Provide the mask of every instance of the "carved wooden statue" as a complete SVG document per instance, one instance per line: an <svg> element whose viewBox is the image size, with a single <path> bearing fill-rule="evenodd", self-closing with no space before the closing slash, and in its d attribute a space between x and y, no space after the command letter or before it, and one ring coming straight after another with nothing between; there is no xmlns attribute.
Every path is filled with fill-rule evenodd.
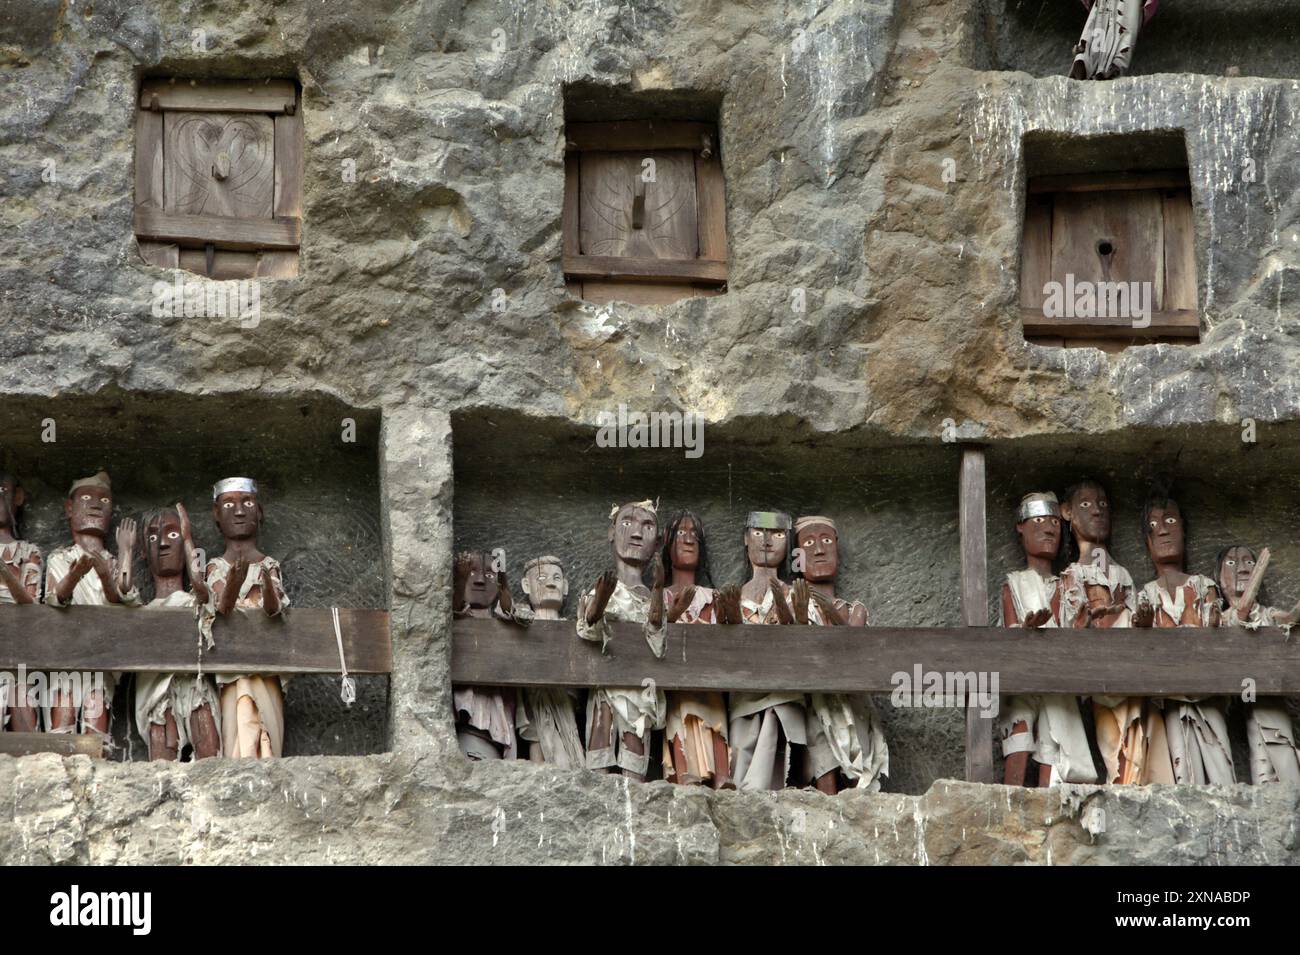
<svg viewBox="0 0 1300 955"><path fill-rule="evenodd" d="M803 775L821 791L832 795L839 790L841 775L852 787L878 791L883 777L888 775L888 749L879 717L869 696L862 694L812 693L806 710L807 768ZM836 597L835 584L840 566L838 532L831 518L805 515L794 522L795 542L802 559L803 577L793 583L791 594L796 623L826 626L836 625L867 626L868 610L861 602Z"/></svg>
<svg viewBox="0 0 1300 955"><path fill-rule="evenodd" d="M148 746L150 760L176 760L187 745L192 747L194 760L221 754L220 703L213 678L185 673L139 673L135 676L134 703L136 727ZM182 504L177 503L174 509L164 509L153 513L144 521L144 548L154 587L154 599L144 607L148 610L185 609L196 618L200 641L211 647L214 612L205 580L202 559L194 545L189 518Z"/></svg>
<svg viewBox="0 0 1300 955"><path fill-rule="evenodd" d="M0 604L31 604L39 601L43 568L42 556L38 547L18 536L18 512L25 502L25 492L13 475L0 471ZM0 733L7 728L14 732L36 732L39 727L39 710L28 697L29 689L17 687L14 674L4 671L0 675Z"/></svg>
<svg viewBox="0 0 1300 955"><path fill-rule="evenodd" d="M554 687L522 689L519 693L516 720L518 735L529 743L529 760L544 762L566 769L579 769L585 767L585 755L579 732L577 712L578 694L576 690ZM569 588L562 565L557 557L547 555L531 560L525 565L522 586L537 620L560 620Z"/></svg>
<svg viewBox="0 0 1300 955"><path fill-rule="evenodd" d="M1089 12L1081 38L1075 49L1075 58L1070 74L1073 79L1111 79L1124 75L1132 65L1133 52L1140 32L1157 12L1158 0L1081 0Z"/></svg>
<svg viewBox="0 0 1300 955"><path fill-rule="evenodd" d="M454 686L453 697L458 742L463 753L471 759L514 759L518 756L516 694L513 688L482 686ZM477 551L458 554L454 573L456 600L453 615L462 617L503 619L508 622L514 621L514 604L502 567L494 573L489 555Z"/></svg>
<svg viewBox="0 0 1300 955"><path fill-rule="evenodd" d="M713 788L735 788L730 777L731 755L727 740L727 712L724 694L714 691L675 691L667 694L668 715L664 740L663 767L668 781L683 784L707 783ZM681 511L669 525L663 548L662 560L669 576L664 598L668 608L668 621L686 624L708 624L720 622L717 598L708 565L706 538L702 521L691 511Z"/></svg>
<svg viewBox="0 0 1300 955"><path fill-rule="evenodd" d="M1062 622L1065 626L1104 628L1131 626L1136 603L1134 582L1128 571L1112 559L1107 549L1112 524L1109 498L1104 488L1096 481L1086 479L1068 489L1060 513L1070 525L1076 555L1062 574ZM1092 699L1098 745L1106 767L1106 783L1173 783L1161 711L1143 698L1093 694Z"/></svg>
<svg viewBox="0 0 1300 955"><path fill-rule="evenodd" d="M1177 502L1165 493L1154 493L1145 504L1142 521L1148 553L1156 571L1156 579L1146 584L1140 593L1133 625L1144 627L1217 627L1219 623L1219 591L1214 581L1205 576L1185 572L1185 523ZM1167 745L1175 779L1177 783L1230 785L1236 781L1225 716L1226 699L1219 697L1196 697L1180 696L1168 698L1164 706Z"/></svg>
<svg viewBox="0 0 1300 955"><path fill-rule="evenodd" d="M1257 560L1254 552L1243 544L1224 548L1218 555L1216 576L1220 593L1225 603L1220 622L1222 626L1241 626L1250 629L1261 627L1293 627L1300 622L1300 602L1288 614L1277 608L1264 605L1258 598L1268 560L1266 548ZM1283 699L1265 697L1246 704L1246 726L1252 782L1256 784L1279 782L1300 786L1300 754L1292 721Z"/></svg>
<svg viewBox="0 0 1300 955"><path fill-rule="evenodd" d="M612 508L608 533L615 568L602 574L580 599L576 624L578 637L601 644L603 652L612 638L611 620L641 624L646 639L656 657L663 657L666 637L663 586L663 566L656 553L660 541L656 507L649 499ZM651 684L645 687L593 688L588 696L587 719L587 767L593 770L621 773L643 781L648 771L651 730L664 728L667 706L664 692ZM643 574L653 559L653 584L648 588L643 581Z"/></svg>
<svg viewBox="0 0 1300 955"><path fill-rule="evenodd" d="M733 777L739 789L772 790L783 788L790 773L793 746L807 746L805 694L779 691L761 694L737 692L730 695L730 739L734 754ZM781 577L790 552L791 518L782 512L751 512L747 517L743 543L751 576L739 591L725 587L720 600L730 618L738 611L744 623L757 625L795 622L788 603L789 587Z"/></svg>
<svg viewBox="0 0 1300 955"><path fill-rule="evenodd" d="M49 554L46 570L45 599L48 606L59 607L78 605L138 606L141 600L133 582L132 566L137 527L133 520L123 519L116 532L117 558L104 545L112 521L113 499L109 475L101 470L95 475L72 482L64 508L74 542ZM70 674L50 674L49 699L44 705L46 729L50 732L75 733L79 709L82 732L93 732L106 736L114 691L119 674L103 673L104 691L82 689L81 701L74 698L75 690Z"/></svg>
<svg viewBox="0 0 1300 955"><path fill-rule="evenodd" d="M1031 784L1046 786L1060 781L1086 783L1098 781L1077 697L1057 694L1012 696L1004 701L999 723L1004 758L1004 784L1025 786L1031 753L1037 766ZM1001 618L1003 627L1022 627L1026 629L1057 628L1062 626L1063 582L1053 571L1053 564L1062 544L1063 530L1059 505L1055 493L1039 492L1026 495L1018 505L1016 527L1026 559L1026 569L1008 573L1001 590Z"/></svg>
<svg viewBox="0 0 1300 955"><path fill-rule="evenodd" d="M256 483L250 478L237 477L220 480L213 487L213 518L226 544L224 554L207 562L205 580L216 612L225 617L235 610L243 612L260 610L270 617L278 617L289 605L279 562L258 550L258 535L264 516ZM287 680L277 675L238 675L222 674L217 677L221 707L220 723L225 757L278 758L282 753L284 729L283 687Z"/></svg>

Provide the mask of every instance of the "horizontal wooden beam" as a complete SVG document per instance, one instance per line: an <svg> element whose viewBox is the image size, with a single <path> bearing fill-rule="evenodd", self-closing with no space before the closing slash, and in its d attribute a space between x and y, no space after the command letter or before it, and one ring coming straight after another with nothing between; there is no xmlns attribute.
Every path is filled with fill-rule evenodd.
<svg viewBox="0 0 1300 955"><path fill-rule="evenodd" d="M1067 192L1114 191L1130 190L1190 188L1188 171L1184 169L1127 172L1054 175L1029 178L1026 190L1031 194Z"/></svg>
<svg viewBox="0 0 1300 955"><path fill-rule="evenodd" d="M594 256L589 255L564 255L563 270L568 278L616 280L633 280L647 282L674 282L691 281L722 283L727 281L728 271L726 261L698 259L663 259L647 257Z"/></svg>
<svg viewBox="0 0 1300 955"><path fill-rule="evenodd" d="M248 112L274 114L294 113L296 101L296 86L289 80L225 81L201 81L152 79L142 82L139 106L145 109L234 112Z"/></svg>
<svg viewBox="0 0 1300 955"><path fill-rule="evenodd" d="M654 659L638 625L614 624L615 636L604 656L599 646L578 639L572 621L535 621L527 631L491 619L454 620L451 677L458 684L538 686L640 686L647 677L664 689L767 691L891 692L896 686L895 674L922 672L998 673L1000 694L1043 693L1143 695L1240 694L1245 679L1252 679L1258 695L1300 695L1300 641L1288 642L1280 629L1045 630L1032 632L992 627L931 628L669 625L665 659Z"/></svg>
<svg viewBox="0 0 1300 955"><path fill-rule="evenodd" d="M566 124L566 147L575 151L652 151L674 149L700 150L704 143L704 136L710 137L711 148L716 152L718 147L716 128L713 124L699 122L649 120L645 121L587 122Z"/></svg>
<svg viewBox="0 0 1300 955"><path fill-rule="evenodd" d="M42 753L53 753L66 756L85 755L95 758L104 758L104 738L96 734L0 732L0 755L21 756Z"/></svg>
<svg viewBox="0 0 1300 955"><path fill-rule="evenodd" d="M154 610L108 607L76 607L61 609L35 604L18 606L0 604L0 669L14 674L21 664L29 670L195 672L199 663L197 630L192 613L186 609ZM340 660L330 609L292 608L279 620L260 613L235 613L216 621L214 628L215 649L203 651L202 668L207 673L340 673ZM392 671L388 611L339 608L345 661L349 673L386 673Z"/></svg>
<svg viewBox="0 0 1300 955"><path fill-rule="evenodd" d="M1197 311L1184 310L1152 312L1148 327L1135 327L1131 318L1114 317L1087 319L1045 316L1040 308L1021 308L1025 336L1046 336L1072 338L1103 338L1130 337L1136 340L1171 337L1197 339L1200 332L1200 321Z"/></svg>
<svg viewBox="0 0 1300 955"><path fill-rule="evenodd" d="M208 243L232 249L296 250L301 242L301 220L297 218L248 219L237 217L210 215L185 215L166 213L156 208L136 207L134 215L134 228L137 239L161 242L173 242L201 246Z"/></svg>

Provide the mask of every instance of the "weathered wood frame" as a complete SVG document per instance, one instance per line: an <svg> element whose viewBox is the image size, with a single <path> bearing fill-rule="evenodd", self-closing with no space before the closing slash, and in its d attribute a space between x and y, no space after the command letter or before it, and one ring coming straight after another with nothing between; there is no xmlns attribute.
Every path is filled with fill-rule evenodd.
<svg viewBox="0 0 1300 955"><path fill-rule="evenodd" d="M1179 307L1153 311L1148 327L1136 328L1128 318L1083 319L1043 315L1041 287L1052 277L1052 197L1064 193L1174 190L1191 192L1187 169L1137 172L1042 176L1028 179L1022 245L1020 278L1022 323L1025 337L1040 344L1055 345L1091 343L1114 350L1133 343L1197 341L1200 334L1199 311L1194 307ZM1189 252L1194 264L1194 226L1188 205L1180 197L1164 199L1165 272L1161 276L1166 291L1178 288L1177 298L1196 300L1197 286L1194 266L1189 276L1182 266Z"/></svg>
<svg viewBox="0 0 1300 955"><path fill-rule="evenodd" d="M302 234L302 199L304 172L303 131L300 93L295 82L287 80L228 82L149 79L141 83L136 129L134 232L145 263L164 268L183 268L218 279L245 278L296 278ZM166 213L164 189L164 110L260 113L268 114L273 122L273 218L262 219L212 215L181 215ZM211 246L211 258L204 250Z"/></svg>
<svg viewBox="0 0 1300 955"><path fill-rule="evenodd" d="M571 123L566 128L565 187L562 220L563 269L569 292L581 296L583 280L609 281L633 286L678 286L681 295L648 293L646 301L660 302L691 294L715 294L725 288L728 277L724 173L721 163L717 129L712 123L649 120L641 121ZM695 155L696 207L699 257L691 259L665 259L583 255L580 250L580 153L599 151L655 151L690 149ZM711 154L705 159L701 148L707 143Z"/></svg>

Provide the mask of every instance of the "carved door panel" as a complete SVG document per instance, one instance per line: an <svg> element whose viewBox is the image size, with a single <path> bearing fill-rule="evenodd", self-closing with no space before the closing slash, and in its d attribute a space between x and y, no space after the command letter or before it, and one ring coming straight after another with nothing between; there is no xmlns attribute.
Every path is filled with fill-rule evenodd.
<svg viewBox="0 0 1300 955"><path fill-rule="evenodd" d="M275 168L273 119L267 115L243 113L200 112L169 112L164 114L164 206L167 213L232 216L243 218L271 218L273 214Z"/></svg>
<svg viewBox="0 0 1300 955"><path fill-rule="evenodd" d="M580 169L579 234L580 250L583 255L689 260L699 255L695 157L687 149L643 152L594 152L582 154Z"/></svg>

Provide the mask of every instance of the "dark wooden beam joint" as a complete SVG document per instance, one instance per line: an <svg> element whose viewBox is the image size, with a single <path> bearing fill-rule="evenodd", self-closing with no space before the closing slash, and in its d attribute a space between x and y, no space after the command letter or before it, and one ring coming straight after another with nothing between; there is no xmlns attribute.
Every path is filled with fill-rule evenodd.
<svg viewBox="0 0 1300 955"><path fill-rule="evenodd" d="M146 610L111 607L76 607L61 609L40 605L0 605L0 670L16 673L20 665L29 670L149 672L196 672L200 664L197 627L189 610ZM215 649L202 651L201 667L207 673L339 674L342 668L330 609L292 608L279 620L260 613L236 613L216 621L214 631ZM392 667L388 611L339 608L344 660L349 674L388 673Z"/></svg>

